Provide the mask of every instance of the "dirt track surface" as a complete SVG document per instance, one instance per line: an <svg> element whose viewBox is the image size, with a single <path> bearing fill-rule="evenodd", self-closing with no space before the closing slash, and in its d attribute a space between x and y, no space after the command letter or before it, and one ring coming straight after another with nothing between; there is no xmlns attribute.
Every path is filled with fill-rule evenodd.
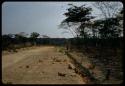
<svg viewBox="0 0 125 86"><path fill-rule="evenodd" d="M52 46L46 46L42 47L38 47L33 49L26 50L11 54L6 55L2 55L2 81L3 83L18 84L85 84L85 83L80 75L76 74L74 70L68 68L68 64L70 63L69 58L65 55L57 51L57 48L56 48Z"/></svg>

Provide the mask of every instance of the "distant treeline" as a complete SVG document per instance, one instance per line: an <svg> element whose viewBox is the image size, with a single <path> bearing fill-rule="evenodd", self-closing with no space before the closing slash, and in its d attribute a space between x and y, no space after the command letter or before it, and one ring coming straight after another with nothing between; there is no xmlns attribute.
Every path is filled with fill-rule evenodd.
<svg viewBox="0 0 125 86"><path fill-rule="evenodd" d="M123 37L106 39L92 38L82 39L84 38L68 38L70 39L62 38L35 38L35 39L31 37L27 38L29 37L15 37L13 38L7 35L3 35L2 38L2 50L17 48L19 48L31 46L36 45L36 46L43 45L52 45L67 46L65 45L69 44L73 46L80 47L84 47L85 45L88 46L93 46L98 47L96 46L111 47L122 47L123 45Z"/></svg>
<svg viewBox="0 0 125 86"><path fill-rule="evenodd" d="M2 39L2 50L10 49L15 48L19 48L31 46L36 45L34 46L45 45L64 45L66 43L66 39L64 38L36 38L34 42L33 38L24 38L20 39L7 37L8 36L3 36Z"/></svg>

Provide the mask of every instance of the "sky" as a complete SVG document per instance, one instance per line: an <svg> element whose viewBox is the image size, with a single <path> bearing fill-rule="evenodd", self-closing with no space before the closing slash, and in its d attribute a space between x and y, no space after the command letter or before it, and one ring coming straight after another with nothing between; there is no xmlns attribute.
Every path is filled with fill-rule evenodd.
<svg viewBox="0 0 125 86"><path fill-rule="evenodd" d="M69 38L73 37L71 33L64 33L65 30L58 27L62 20L64 20L66 18L63 14L68 11L66 10L69 6L66 4L73 3L75 5L79 6L85 4L87 4L87 6L94 8L93 15L95 15L100 12L92 6L91 2L4 2L2 5L2 34L7 34L11 33L14 34L22 32L29 34L33 32L37 32L41 35L46 35L52 38Z"/></svg>

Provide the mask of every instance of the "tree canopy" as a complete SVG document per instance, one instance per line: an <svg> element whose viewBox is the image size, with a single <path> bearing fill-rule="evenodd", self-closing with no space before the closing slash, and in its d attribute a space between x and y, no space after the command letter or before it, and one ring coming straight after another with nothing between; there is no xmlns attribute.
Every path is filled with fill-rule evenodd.
<svg viewBox="0 0 125 86"><path fill-rule="evenodd" d="M37 38L40 34L36 32L32 32L30 36L32 38Z"/></svg>

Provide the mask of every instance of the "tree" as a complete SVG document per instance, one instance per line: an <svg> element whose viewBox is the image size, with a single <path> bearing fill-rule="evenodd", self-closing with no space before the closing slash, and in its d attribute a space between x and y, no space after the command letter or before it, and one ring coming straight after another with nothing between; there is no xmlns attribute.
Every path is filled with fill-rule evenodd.
<svg viewBox="0 0 125 86"><path fill-rule="evenodd" d="M118 18L119 26L118 26L120 30L120 35L118 36L123 37L123 7L119 13L118 11L118 14L116 16L117 20Z"/></svg>
<svg viewBox="0 0 125 86"><path fill-rule="evenodd" d="M115 2L95 2L93 5L99 10L102 16L103 17L99 19L94 21L93 28L93 29L97 29L99 38L104 39L112 39L120 37L120 35L122 31L123 28L118 27L120 26L119 19L120 21L120 15L118 18L118 15L122 7L121 3ZM105 44L106 46L105 40L101 40L103 41L101 43Z"/></svg>
<svg viewBox="0 0 125 86"><path fill-rule="evenodd" d="M13 51L15 52L16 51L14 46L15 42L14 35L12 34L4 34L6 35L2 35L2 49L8 49L8 51L14 50Z"/></svg>
<svg viewBox="0 0 125 86"><path fill-rule="evenodd" d="M112 18L116 16L119 11L122 7L122 3L118 2L96 2L92 4L93 6L97 8L100 12L100 14L102 17L103 18Z"/></svg>
<svg viewBox="0 0 125 86"><path fill-rule="evenodd" d="M36 40L37 38L40 34L36 32L32 32L30 36L30 37L33 42L35 46L36 44Z"/></svg>
<svg viewBox="0 0 125 86"><path fill-rule="evenodd" d="M80 6L76 6L72 4L69 4L71 7L67 9L69 11L63 14L67 17L67 18L62 21L60 26L64 28L65 28L77 25L77 28L75 28L75 31L72 27L71 29L69 28L70 31L73 35L73 31L77 36L80 36L85 37L86 33L84 32L84 28L87 27L90 22L90 20L94 17L90 15L92 10L92 8L88 7L87 7L84 5Z"/></svg>
<svg viewBox="0 0 125 86"><path fill-rule="evenodd" d="M90 37L89 36L88 32L85 31L85 28L89 28L89 26L91 23L91 19L95 18L92 16L91 17L92 8L88 7L87 7L84 5L80 6L76 6L72 4L68 4L70 5L70 8L66 9L69 11L63 14L66 16L66 20L65 18L61 23L60 26L63 28L69 29L70 31L73 35L74 37L76 36L72 33L75 33L77 37L76 42L77 40L79 44L78 38L79 40L79 37L82 38L85 44L86 45L87 45L86 40L87 42L86 38ZM74 29L74 28L76 25L77 27ZM71 27L72 28L67 28L67 27Z"/></svg>
<svg viewBox="0 0 125 86"><path fill-rule="evenodd" d="M3 35L2 36L2 49L6 49L10 46L11 42L11 37L13 37L7 34Z"/></svg>
<svg viewBox="0 0 125 86"><path fill-rule="evenodd" d="M25 44L27 40L27 35L29 35L24 32L19 32L21 33L15 34L15 39L16 39L18 43L23 44L25 47Z"/></svg>
<svg viewBox="0 0 125 86"><path fill-rule="evenodd" d="M32 32L30 36L32 38L37 38L40 34L36 32Z"/></svg>
<svg viewBox="0 0 125 86"><path fill-rule="evenodd" d="M120 29L118 28L119 24L118 18L116 17L118 13L121 8L121 3L115 2L96 2L93 4L98 10L99 8L100 13L101 11L102 19L100 19L94 22L96 23L95 27L101 27L97 29L99 29L100 36L103 38L109 38L118 37L119 33L120 33Z"/></svg>

